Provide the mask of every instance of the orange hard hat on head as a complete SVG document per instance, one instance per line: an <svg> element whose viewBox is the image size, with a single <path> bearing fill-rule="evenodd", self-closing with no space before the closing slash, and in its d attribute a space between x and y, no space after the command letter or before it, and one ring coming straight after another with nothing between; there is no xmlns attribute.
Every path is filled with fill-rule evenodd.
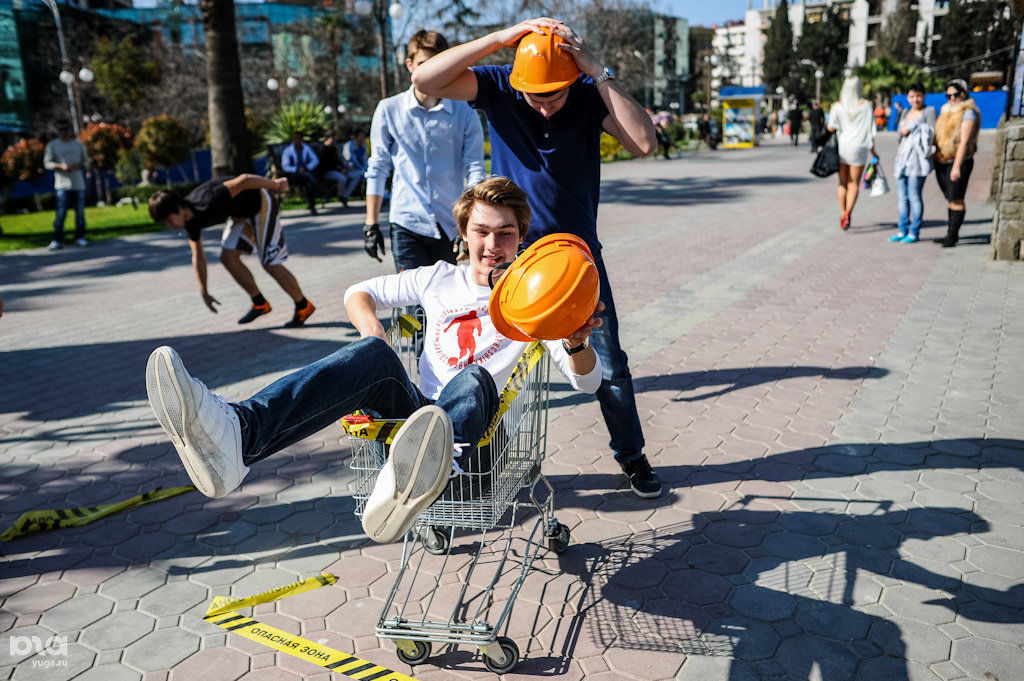
<svg viewBox="0 0 1024 681"><path fill-rule="evenodd" d="M499 333L511 339L521 341L563 339L581 328L592 316L598 304L600 290L599 275L590 250L583 240L571 234L559 233L542 237L517 257L495 286L489 299L489 312L492 322Z"/></svg>
<svg viewBox="0 0 1024 681"><path fill-rule="evenodd" d="M568 43L545 27L543 35L532 32L525 35L519 42L509 81L513 88L525 93L546 93L561 89L573 83L581 73L572 55L555 46L559 43Z"/></svg>

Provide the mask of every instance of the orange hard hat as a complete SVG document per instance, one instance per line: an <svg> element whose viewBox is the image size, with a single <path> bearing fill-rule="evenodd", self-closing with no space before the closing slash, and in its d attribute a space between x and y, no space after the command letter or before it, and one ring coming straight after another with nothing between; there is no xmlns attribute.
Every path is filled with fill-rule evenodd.
<svg viewBox="0 0 1024 681"><path fill-rule="evenodd" d="M516 258L494 288L489 298L489 312L492 322L499 333L511 339L521 341L563 339L581 328L592 316L598 304L600 287L598 271L589 248L581 238L566 233L556 233L539 239Z"/></svg>
<svg viewBox="0 0 1024 681"><path fill-rule="evenodd" d="M532 32L525 35L519 42L509 81L512 87L522 92L531 93L547 93L561 89L573 83L579 75L580 71L574 58L568 53L556 47L557 43L568 43L545 27L543 35Z"/></svg>

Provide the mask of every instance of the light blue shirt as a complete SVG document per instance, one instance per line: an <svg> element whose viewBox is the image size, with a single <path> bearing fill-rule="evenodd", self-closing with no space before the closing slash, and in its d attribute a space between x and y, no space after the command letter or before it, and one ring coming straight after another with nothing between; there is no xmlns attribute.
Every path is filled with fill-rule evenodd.
<svg viewBox="0 0 1024 681"><path fill-rule="evenodd" d="M365 176L368 194L384 196L387 177L394 171L389 221L417 234L440 239L437 224L441 225L451 240L458 233L451 209L466 186L471 186L484 179L483 132L478 115L464 102L445 99L429 110L420 105L411 87L406 92L384 99L379 103L373 116L370 135L372 153Z"/></svg>

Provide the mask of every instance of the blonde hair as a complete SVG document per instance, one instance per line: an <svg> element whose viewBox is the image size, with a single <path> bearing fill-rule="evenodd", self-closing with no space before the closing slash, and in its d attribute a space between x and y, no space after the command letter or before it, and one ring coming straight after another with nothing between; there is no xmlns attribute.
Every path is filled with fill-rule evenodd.
<svg viewBox="0 0 1024 681"><path fill-rule="evenodd" d="M841 90L839 100L843 107L852 112L857 103L862 97L862 84L860 78L856 76L850 76L844 80Z"/></svg>
<svg viewBox="0 0 1024 681"><path fill-rule="evenodd" d="M468 221L475 204L480 202L495 206L503 206L511 208L515 214L520 239L524 238L529 230L532 212L529 206L525 192L509 179L501 176L493 176L465 190L453 206L453 215L456 220L461 237L466 237Z"/></svg>

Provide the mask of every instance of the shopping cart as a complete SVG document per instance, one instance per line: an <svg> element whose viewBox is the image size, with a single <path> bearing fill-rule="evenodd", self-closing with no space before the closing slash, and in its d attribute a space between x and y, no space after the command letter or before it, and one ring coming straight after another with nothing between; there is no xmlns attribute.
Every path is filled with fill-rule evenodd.
<svg viewBox="0 0 1024 681"><path fill-rule="evenodd" d="M519 648L511 638L497 635L509 617L519 591L542 547L559 554L565 551L570 539L569 529L553 516L553 488L539 471L545 453L550 362L542 344L534 342L527 347L500 395L499 408L479 445L459 458L466 473L455 477L439 498L420 517L405 538L399 568L375 628L376 636L396 641L398 659L415 666L431 655L431 643L475 645L481 650L486 668L497 673L509 672L519 661ZM344 417L342 424L353 443L352 469L356 479L356 515L361 517L387 453L387 446L403 421L356 414ZM423 318L394 313L388 338L413 380L418 376L418 352L422 347ZM478 546L466 564L463 551L452 558L455 529L480 530ZM527 536L516 537L517 551L512 549L520 506L537 510L538 516ZM506 572L515 576L510 591L502 584L503 603L495 599L495 589ZM482 565L483 581L474 581ZM498 610L497 617L490 623L491 610ZM492 577L488 572L489 562L495 565ZM528 501L519 499L525 487ZM437 597L443 584L446 593Z"/></svg>

